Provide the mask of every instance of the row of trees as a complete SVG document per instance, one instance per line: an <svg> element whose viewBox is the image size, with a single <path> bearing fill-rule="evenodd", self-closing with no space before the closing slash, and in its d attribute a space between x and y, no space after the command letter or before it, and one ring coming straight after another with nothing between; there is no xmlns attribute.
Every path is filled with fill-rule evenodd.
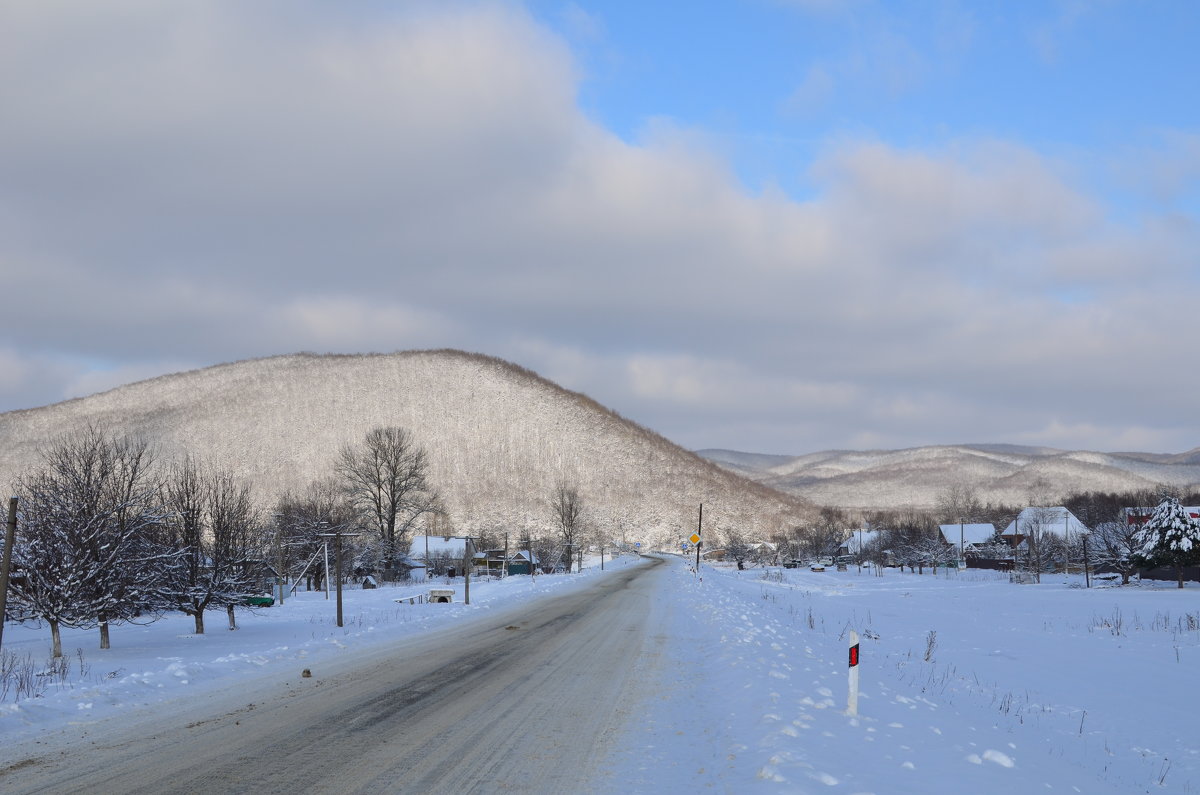
<svg viewBox="0 0 1200 795"><path fill-rule="evenodd" d="M362 444L344 447L334 466L335 476L301 496L283 495L270 521L247 486L230 472L190 457L160 463L146 441L109 433L98 425L56 440L42 451L40 466L21 477L16 485L19 509L7 617L44 620L50 629L54 657L61 656L61 627L99 628L101 649L110 647L109 628L112 623L150 621L171 610L192 616L196 633L203 633L205 612L225 607L234 629L234 612L294 562L324 542L320 535L352 528L368 530L360 557L369 558L372 568L395 561L405 534L417 519L437 509L437 495L427 484L424 453L401 428L371 430Z"/></svg>
<svg viewBox="0 0 1200 795"><path fill-rule="evenodd" d="M17 482L19 513L7 612L10 619L45 621L50 630L54 657L62 656L61 627L99 628L101 649L110 647L109 628L113 623L151 621L172 610L192 616L197 634L203 634L206 611L224 608L234 629L235 610L266 589L274 577L304 574L309 588L320 587L328 575L323 554L333 536L350 564L342 570L391 580L405 575L410 538L416 528L448 536L454 534L437 491L429 481L427 454L405 429L384 426L369 431L360 443L343 446L331 465L331 475L300 492L283 494L269 511L233 473L189 456L160 462L147 442L92 426L53 442L42 451L40 465ZM576 487L561 481L546 499L546 513L558 530L554 537L521 539L543 560L571 560L589 536L583 501ZM476 538L480 549L493 539Z"/></svg>
<svg viewBox="0 0 1200 795"><path fill-rule="evenodd" d="M112 623L152 620L167 611L178 610L195 618L196 631L202 634L204 610L224 606L231 612L261 585L263 549L261 526L248 489L227 472L207 468L192 457L160 467L145 441L112 436L95 426L57 441L43 452L41 467L20 479L17 488L20 510L10 586L9 613L18 620L41 619L50 627L54 657L61 656L60 627L99 628L101 649L110 647L109 628Z"/></svg>

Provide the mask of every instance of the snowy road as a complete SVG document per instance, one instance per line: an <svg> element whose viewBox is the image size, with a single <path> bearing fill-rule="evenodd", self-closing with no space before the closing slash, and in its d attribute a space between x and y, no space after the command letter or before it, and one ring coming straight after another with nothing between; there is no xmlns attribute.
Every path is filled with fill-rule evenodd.
<svg viewBox="0 0 1200 795"><path fill-rule="evenodd" d="M312 678L301 678L299 669L286 681L262 681L258 691L247 690L130 724L127 717L80 726L27 745L35 751L10 763L0 776L4 792L390 792L578 791L607 753L651 685L655 645L662 643L666 615L655 596L668 567L655 564L625 570L557 599L491 612L446 630L312 671Z"/></svg>

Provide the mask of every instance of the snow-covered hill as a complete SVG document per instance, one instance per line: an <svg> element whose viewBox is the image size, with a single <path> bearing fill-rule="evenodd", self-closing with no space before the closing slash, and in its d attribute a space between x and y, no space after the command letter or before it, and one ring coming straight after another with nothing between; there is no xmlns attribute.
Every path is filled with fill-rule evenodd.
<svg viewBox="0 0 1200 795"><path fill-rule="evenodd" d="M205 460L227 466L251 482L264 506L288 489L302 489L312 480L329 476L341 445L360 441L371 427L394 424L408 429L428 453L433 482L443 494L454 528L512 530L553 525L547 497L560 478L578 486L592 520L614 537L671 544L694 529L698 504L704 503L706 525L748 527L764 535L803 519L811 509L805 502L730 473L594 402L503 360L455 351L419 351L379 355L344 356L299 354L239 362L155 378L95 395L40 408L0 414L0 484L8 483L36 462L39 448L55 437L91 422L147 437L165 459L190 451Z"/></svg>
<svg viewBox="0 0 1200 795"><path fill-rule="evenodd" d="M952 486L965 485L975 489L981 500L1022 505L1035 492L1055 498L1083 491L1128 491L1154 488L1161 483L1186 488L1200 483L1200 449L1172 456L1146 453L1107 453L1002 445L958 445L870 451L826 451L789 458L718 450L701 450L699 454L730 470L820 504L852 508L934 507L938 496Z"/></svg>

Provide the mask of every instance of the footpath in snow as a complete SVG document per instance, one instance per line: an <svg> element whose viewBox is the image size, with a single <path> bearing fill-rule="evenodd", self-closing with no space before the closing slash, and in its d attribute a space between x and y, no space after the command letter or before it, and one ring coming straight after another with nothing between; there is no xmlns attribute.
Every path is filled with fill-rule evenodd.
<svg viewBox="0 0 1200 795"><path fill-rule="evenodd" d="M677 606L668 669L675 671L624 744L611 780L611 791L672 791L858 793L1073 793L1194 792L1200 789L1200 734L1194 722L1200 700L1195 684L1200 658L1200 602L1196 585L1180 591L1170 583L1084 589L1082 578L1046 575L1040 585L1013 585L1003 573L966 570L917 575L889 569L881 578L852 566L848 572L704 567L699 579L682 564L675 567L670 598ZM861 635L859 716L847 716L849 630Z"/></svg>

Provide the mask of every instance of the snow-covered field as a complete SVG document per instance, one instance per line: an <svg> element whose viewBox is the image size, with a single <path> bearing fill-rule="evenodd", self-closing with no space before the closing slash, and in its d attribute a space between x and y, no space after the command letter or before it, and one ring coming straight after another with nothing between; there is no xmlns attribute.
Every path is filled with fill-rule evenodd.
<svg viewBox="0 0 1200 795"><path fill-rule="evenodd" d="M1177 590L1171 583L1085 589L1074 578L1046 577L1041 585L1013 585L1001 574L971 571L923 576L888 570L882 578L859 572L709 568L698 579L678 560L665 580L672 625L657 647L658 660L634 663L661 679L654 698L639 712L600 777L580 783L580 791L750 791L860 793L1190 792L1200 790L1200 735L1195 719L1200 700L1195 684L1200 653L1200 586ZM345 628L335 627L334 604L319 593L301 593L280 606L241 615L239 631L225 630L223 612L208 617L208 635L194 636L189 618L174 615L149 626L114 627L112 650L98 651L95 631L63 635L71 666L65 676L36 676L40 697L17 699L12 687L0 703L0 747L81 722L166 708L172 700L253 686L260 676L285 675L471 617L496 607L550 597L638 561L626 558L578 575L471 584L472 605L401 605L393 600L408 588L345 592ZM38 674L45 671L48 631L11 625L4 632L4 649L34 658ZM846 716L848 631L862 634L860 714Z"/></svg>
<svg viewBox="0 0 1200 795"><path fill-rule="evenodd" d="M968 571L918 575L889 570L880 578L864 571L750 570L706 568L701 580L679 571L674 597L686 604L675 641L679 678L636 730L625 761L635 759L637 746L655 745L633 771L641 789L688 790L874 793L1073 793L1191 792L1200 790L1200 692L1195 685L1200 659L1200 588L1163 583L1084 589L1081 577L1047 576L1040 585L1014 585L1000 572ZM853 628L862 636L858 717L847 717L848 633Z"/></svg>

